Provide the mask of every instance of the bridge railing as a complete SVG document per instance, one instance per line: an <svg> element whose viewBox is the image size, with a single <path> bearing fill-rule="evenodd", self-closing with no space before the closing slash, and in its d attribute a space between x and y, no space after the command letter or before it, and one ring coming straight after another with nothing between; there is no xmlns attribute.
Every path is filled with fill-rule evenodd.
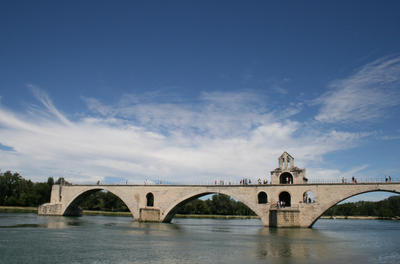
<svg viewBox="0 0 400 264"><path fill-rule="evenodd" d="M310 178L307 183L316 184L328 184L347 183L386 183L393 182L393 179L389 180L389 178L381 177L354 177L354 181L352 178L345 177L347 178L327 178L323 179L319 178Z"/></svg>
<svg viewBox="0 0 400 264"><path fill-rule="evenodd" d="M118 183L99 182L99 185L114 185L118 186L123 185L180 185L184 186L191 185L201 185L208 186L212 185L217 186L244 186L265 185L269 185L271 184L269 180L266 184L263 179L259 183L258 179L251 179L245 182L242 180L202 180L190 182L181 182L161 181L163 180L155 181L149 181L137 182L139 181L132 182L126 181ZM391 181L384 176L382 177L356 177L354 182L351 177L325 178L317 178L309 177L307 184L339 184L372 183L382 183L399 182L400 177L392 177ZM91 181L86 183L79 183L76 185L97 185Z"/></svg>

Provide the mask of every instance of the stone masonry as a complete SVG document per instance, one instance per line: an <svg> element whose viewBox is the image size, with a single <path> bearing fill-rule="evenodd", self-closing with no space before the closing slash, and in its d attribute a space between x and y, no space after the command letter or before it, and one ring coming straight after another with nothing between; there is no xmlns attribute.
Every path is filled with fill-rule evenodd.
<svg viewBox="0 0 400 264"><path fill-rule="evenodd" d="M207 194L218 193L228 195L240 201L246 205L258 215L265 226L288 227L311 227L314 223L326 210L345 199L358 194L376 191L386 191L400 194L400 183L371 183L315 184L307 184L305 178L305 170L294 167L293 158L285 152L282 157L287 160L279 162L279 170L271 171L272 184L262 185L53 185L50 202L42 205L38 209L38 215L60 215L68 216L80 214L79 204L88 194L101 190L109 191L121 199L129 209L135 219L142 222L170 222L179 206L189 201ZM279 178L284 173L293 173L293 180L289 183L280 183ZM306 192L313 192L313 202L305 199ZM147 200L150 193L153 198L151 205Z"/></svg>

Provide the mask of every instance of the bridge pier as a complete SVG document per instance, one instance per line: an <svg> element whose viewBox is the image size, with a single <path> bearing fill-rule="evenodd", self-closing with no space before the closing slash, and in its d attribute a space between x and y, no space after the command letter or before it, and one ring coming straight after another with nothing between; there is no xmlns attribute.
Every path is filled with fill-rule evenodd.
<svg viewBox="0 0 400 264"><path fill-rule="evenodd" d="M136 219L140 222L162 222L161 218L160 217L160 209L154 208L140 208L139 213L139 219Z"/></svg>
<svg viewBox="0 0 400 264"><path fill-rule="evenodd" d="M278 208L274 209L270 210L269 218L269 222L268 226L273 227L301 227L300 217L300 213L299 209L291 208Z"/></svg>
<svg viewBox="0 0 400 264"><path fill-rule="evenodd" d="M38 209L38 215L42 215L57 216L63 216L62 205L61 203L56 203L54 204L50 203L46 203L44 204L39 206Z"/></svg>

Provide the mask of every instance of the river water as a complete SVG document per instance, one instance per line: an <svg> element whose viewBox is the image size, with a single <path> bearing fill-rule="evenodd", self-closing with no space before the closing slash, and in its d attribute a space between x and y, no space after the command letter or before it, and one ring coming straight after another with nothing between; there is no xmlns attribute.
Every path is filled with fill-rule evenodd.
<svg viewBox="0 0 400 264"><path fill-rule="evenodd" d="M152 224L135 222L129 217L100 216L66 217L47 217L28 214L0 213L0 263L128 263L289 263L400 263L400 221L356 220L319 220L312 229L289 228L285 229L264 228L259 220L174 219L172 224Z"/></svg>

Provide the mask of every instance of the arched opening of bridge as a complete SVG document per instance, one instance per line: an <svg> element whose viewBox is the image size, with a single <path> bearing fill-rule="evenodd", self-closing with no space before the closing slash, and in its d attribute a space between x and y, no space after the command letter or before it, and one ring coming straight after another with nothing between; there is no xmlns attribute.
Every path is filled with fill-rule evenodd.
<svg viewBox="0 0 400 264"><path fill-rule="evenodd" d="M279 202L281 207L290 207L291 205L291 197L289 193L285 191L283 192L281 192L279 196Z"/></svg>
<svg viewBox="0 0 400 264"><path fill-rule="evenodd" d="M98 214L108 214L111 212L125 214L130 215L129 210L125 203L116 195L111 192L107 191L103 189L93 189L82 193L73 200L68 206L64 213L65 216L79 216L86 213L91 214L95 213Z"/></svg>
<svg viewBox="0 0 400 264"><path fill-rule="evenodd" d="M246 205L238 200L228 195L220 193L203 193L195 195L191 197L183 200L176 205L168 212L164 222L170 222L174 217L177 213L180 217L184 217L186 218L192 216L197 218L200 214L202 217L217 218L257 218L255 212Z"/></svg>
<svg viewBox="0 0 400 264"><path fill-rule="evenodd" d="M303 203L305 203L310 204L315 202L315 197L313 192L311 191L306 191L305 193L304 191L303 198Z"/></svg>
<svg viewBox="0 0 400 264"><path fill-rule="evenodd" d="M293 178L292 174L288 172L285 172L280 175L280 184L293 184Z"/></svg>
<svg viewBox="0 0 400 264"><path fill-rule="evenodd" d="M391 218L396 218L400 216L400 192L393 191L374 190L366 192L360 193L348 197L334 204L323 212L313 222L310 227L314 225L321 216L325 216L334 219L346 219L352 217L374 217L390 219Z"/></svg>
<svg viewBox="0 0 400 264"><path fill-rule="evenodd" d="M147 200L146 205L149 207L153 207L154 205L154 195L152 193L148 193L146 196L146 202Z"/></svg>
<svg viewBox="0 0 400 264"><path fill-rule="evenodd" d="M268 203L268 197L266 193L262 191L258 193L258 204L264 204Z"/></svg>

